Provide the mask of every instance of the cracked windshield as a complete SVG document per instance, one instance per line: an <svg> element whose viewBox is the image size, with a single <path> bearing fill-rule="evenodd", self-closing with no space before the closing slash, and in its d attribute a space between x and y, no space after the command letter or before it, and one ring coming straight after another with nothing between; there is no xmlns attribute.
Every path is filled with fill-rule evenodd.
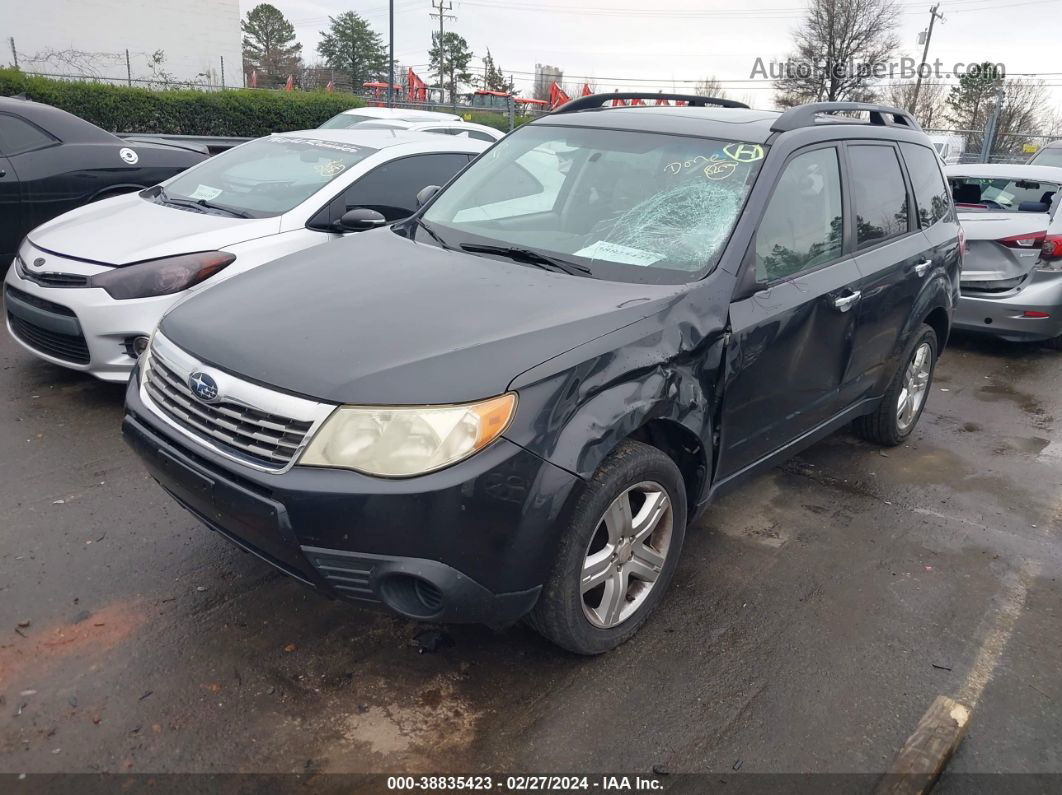
<svg viewBox="0 0 1062 795"><path fill-rule="evenodd" d="M516 131L474 164L426 211L424 218L448 244L471 250L484 246L520 249L526 260L527 250L558 260L571 271L602 278L640 282L681 282L696 279L713 266L731 231L766 151L762 146L745 142L611 130L562 128L542 125Z"/></svg>

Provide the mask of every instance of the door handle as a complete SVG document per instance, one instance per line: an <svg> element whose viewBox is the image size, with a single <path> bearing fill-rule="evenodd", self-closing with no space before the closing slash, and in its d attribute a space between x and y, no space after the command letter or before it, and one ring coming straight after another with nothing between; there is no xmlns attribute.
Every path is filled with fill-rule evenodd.
<svg viewBox="0 0 1062 795"><path fill-rule="evenodd" d="M852 308L861 296L861 291L855 291L846 295L838 296L833 298L833 305L839 312L845 312Z"/></svg>
<svg viewBox="0 0 1062 795"><path fill-rule="evenodd" d="M932 264L932 260L926 260L915 265L913 269L918 277L923 277L926 273Z"/></svg>

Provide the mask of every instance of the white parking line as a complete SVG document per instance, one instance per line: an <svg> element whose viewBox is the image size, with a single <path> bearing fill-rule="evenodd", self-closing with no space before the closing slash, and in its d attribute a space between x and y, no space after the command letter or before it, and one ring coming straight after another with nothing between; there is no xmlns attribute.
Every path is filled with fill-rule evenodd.
<svg viewBox="0 0 1062 795"><path fill-rule="evenodd" d="M1012 572L1004 577L1003 588L993 601L993 605L982 620L978 635L981 639L979 650L956 697L958 701L964 704L972 710L976 706L986 687L991 680L1005 650L1026 601L1028 583L1035 577L1037 569L1033 563L1016 572Z"/></svg>

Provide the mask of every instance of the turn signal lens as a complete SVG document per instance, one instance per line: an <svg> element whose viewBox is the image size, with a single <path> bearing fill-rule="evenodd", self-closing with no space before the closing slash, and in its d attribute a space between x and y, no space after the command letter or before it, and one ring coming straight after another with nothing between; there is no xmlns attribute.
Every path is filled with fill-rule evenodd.
<svg viewBox="0 0 1062 795"><path fill-rule="evenodd" d="M388 477L409 477L428 473L451 465L481 450L501 435L511 421L516 405L516 394L507 394L476 403L449 406L393 407L339 406L329 417L314 437L299 461L300 465L351 469L367 474Z"/></svg>

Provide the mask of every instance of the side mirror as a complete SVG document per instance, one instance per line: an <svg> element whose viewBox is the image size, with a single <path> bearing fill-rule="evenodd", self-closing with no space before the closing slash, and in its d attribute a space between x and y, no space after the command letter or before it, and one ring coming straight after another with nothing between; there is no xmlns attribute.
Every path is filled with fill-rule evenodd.
<svg viewBox="0 0 1062 795"><path fill-rule="evenodd" d="M416 204L418 208L423 205L436 195L441 188L437 185L429 185L420 190L416 195Z"/></svg>
<svg viewBox="0 0 1062 795"><path fill-rule="evenodd" d="M362 231L382 226L388 223L384 215L374 210L363 208L356 208L346 212L341 216L336 225L340 230L349 232Z"/></svg>

